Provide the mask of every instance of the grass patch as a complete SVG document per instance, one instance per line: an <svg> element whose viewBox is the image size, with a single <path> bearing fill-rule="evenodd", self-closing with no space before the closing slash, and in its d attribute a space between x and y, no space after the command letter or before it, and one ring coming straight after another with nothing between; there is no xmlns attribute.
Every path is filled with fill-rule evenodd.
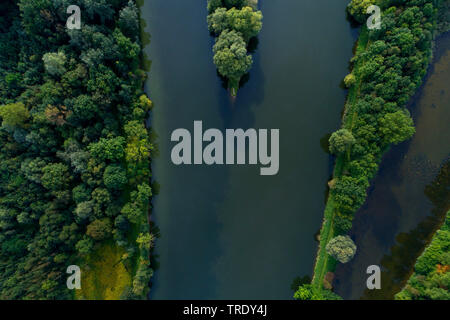
<svg viewBox="0 0 450 320"><path fill-rule="evenodd" d="M130 266L124 264L122 257L125 252L124 249L114 244L113 241L108 241L101 244L85 259L84 264L81 268L81 289L75 291L75 298L79 300L119 300L121 295L126 287L131 287L132 283L131 272Z"/></svg>
<svg viewBox="0 0 450 320"><path fill-rule="evenodd" d="M329 260L334 259L326 253L325 247L329 240L331 240L334 234L333 222L334 214L334 201L332 195L330 195L326 205L324 216L324 220L320 234L320 241L312 283L314 286L320 287L323 282L324 276L328 272Z"/></svg>

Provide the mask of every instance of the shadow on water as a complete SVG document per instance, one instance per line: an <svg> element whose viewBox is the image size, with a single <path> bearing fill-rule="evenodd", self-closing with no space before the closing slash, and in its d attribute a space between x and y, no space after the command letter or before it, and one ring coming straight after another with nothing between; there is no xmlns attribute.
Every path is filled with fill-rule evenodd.
<svg viewBox="0 0 450 320"><path fill-rule="evenodd" d="M381 163L379 173L372 183L366 202L356 215L350 236L354 239L358 249L354 259L346 264L340 264L336 269L335 291L346 299L392 299L405 283L413 270L414 262L429 241L434 230L438 228L443 216L450 205L449 193L448 166L450 130L448 124L450 120L450 33L437 39L434 59L422 86L413 98L409 108L416 124L416 133L411 140L394 147L385 154ZM366 270L369 265L379 265L382 269L382 290L366 290Z"/></svg>

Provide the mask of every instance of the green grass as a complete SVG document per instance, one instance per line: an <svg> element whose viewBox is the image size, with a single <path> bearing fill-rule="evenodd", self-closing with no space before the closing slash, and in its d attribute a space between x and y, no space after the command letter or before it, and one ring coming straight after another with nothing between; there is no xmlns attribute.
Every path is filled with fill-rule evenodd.
<svg viewBox="0 0 450 320"><path fill-rule="evenodd" d="M98 245L95 249L85 260L81 268L81 289L75 291L75 298L79 300L119 300L122 293L127 286L131 287L132 278L132 274L130 266L126 265L123 260L123 255L125 254L125 250L117 245L111 240Z"/></svg>
<svg viewBox="0 0 450 320"><path fill-rule="evenodd" d="M314 285L318 287L323 283L324 276L328 272L329 268L330 262L333 258L329 259L330 258L326 251L325 247L328 241L332 239L334 234L333 221L335 209L334 208L334 201L332 195L330 195L325 208L324 219L322 227L320 234L320 242L316 262L312 283Z"/></svg>
<svg viewBox="0 0 450 320"><path fill-rule="evenodd" d="M334 217L336 213L334 198L330 192L324 211L324 218L320 234L320 241L315 264L312 282L313 286L318 288L322 288L324 278L327 272L334 272L336 267L337 261L327 253L325 248L327 244L337 233L334 227ZM342 127L351 131L357 118L357 112L355 107L359 94L362 80L358 77L357 73L358 68L364 63L360 61L354 66L353 71L356 79L356 85L353 85L349 90L345 107ZM370 45L368 29L364 26L361 31L357 45L355 55L363 53ZM336 160L334 171L334 178L339 179L342 175L347 165L348 157L344 156L339 156Z"/></svg>

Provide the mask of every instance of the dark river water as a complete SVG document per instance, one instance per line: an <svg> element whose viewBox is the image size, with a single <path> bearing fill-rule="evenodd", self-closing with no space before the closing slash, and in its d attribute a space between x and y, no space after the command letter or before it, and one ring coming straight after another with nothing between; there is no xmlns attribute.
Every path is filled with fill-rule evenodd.
<svg viewBox="0 0 450 320"><path fill-rule="evenodd" d="M153 257L157 268L151 290L152 299L290 299L293 294L290 288L294 277L311 275L317 247L314 237L322 222L326 184L331 171L330 158L321 148L320 139L339 127L346 93L338 86L347 73L355 35L346 19L345 8L349 0L280 0L260 1L264 23L249 80L239 92L235 102L231 101L218 76L212 61L212 40L207 29L206 18L206 0L146 0L141 10L151 42L144 50L151 63L147 90L155 105L150 119L158 146L158 154L153 155L154 178L160 186L159 194L154 197L152 219L161 232ZM280 129L280 170L277 176L259 176L259 166L174 166L170 159L172 131L178 128L193 130L193 120L202 120L204 128Z"/></svg>
<svg viewBox="0 0 450 320"><path fill-rule="evenodd" d="M440 224L450 206L450 50L450 34L446 34L437 40L434 60L423 85L411 102L409 107L415 121L416 133L411 140L394 147L384 156L379 173L372 183L366 203L356 215L351 234L358 248L355 258L349 263L339 265L336 271L335 289L338 294L347 299L391 299L401 290L412 271L416 260L430 240L433 233ZM369 265L379 265L382 271L380 290L366 290L366 270Z"/></svg>

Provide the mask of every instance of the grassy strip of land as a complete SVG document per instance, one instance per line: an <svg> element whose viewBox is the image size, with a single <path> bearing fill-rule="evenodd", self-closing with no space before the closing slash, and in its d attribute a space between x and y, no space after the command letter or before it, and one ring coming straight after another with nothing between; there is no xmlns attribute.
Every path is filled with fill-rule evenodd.
<svg viewBox="0 0 450 320"><path fill-rule="evenodd" d="M325 249L326 245L337 233L333 225L334 216L336 212L335 203L333 194L330 193L328 197L324 213L324 218L322 227L320 233L320 242L315 265L312 283L316 288L321 288L326 274L328 272L333 272L336 266L337 261L327 253ZM354 106L357 100L358 92L359 92L362 80L356 75L356 80L357 86L352 86L349 90L344 112L343 127L351 130L354 122L357 116L357 113ZM369 45L368 29L364 26L361 31L357 44L355 55L361 54L366 51ZM336 160L333 178L338 178L342 176L343 169L348 161L347 155L340 155ZM364 62L360 61L354 68L355 72ZM358 74L358 72L353 73Z"/></svg>
<svg viewBox="0 0 450 320"><path fill-rule="evenodd" d="M393 145L409 139L415 132L413 121L405 106L422 82L432 57L432 41L438 30L438 10L443 1L425 0L421 3L407 2L401 5L388 1L375 2L383 6L382 24L379 29L367 30L366 23L365 8L360 6L360 2L353 0L348 7L349 12L357 21L363 25L352 61L353 65L351 74L346 77L344 81L349 90L344 112L341 129L331 135L330 142L330 151L337 156L333 178L329 183L330 193L327 201L312 283L300 287L296 294L299 299L326 298L331 287L332 275L338 261L345 263L352 259L356 251L356 246L348 236L344 236L351 228L354 215L365 201L370 181L376 174L383 154Z"/></svg>

